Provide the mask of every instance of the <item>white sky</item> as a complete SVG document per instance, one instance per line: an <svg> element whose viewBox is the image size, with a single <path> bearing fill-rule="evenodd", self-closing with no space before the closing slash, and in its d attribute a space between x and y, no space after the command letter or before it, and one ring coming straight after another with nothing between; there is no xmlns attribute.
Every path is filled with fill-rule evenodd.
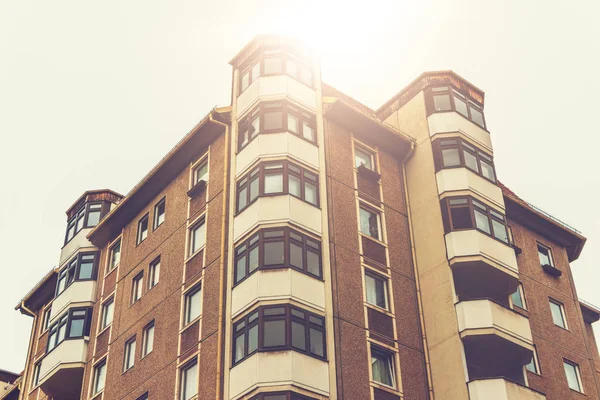
<svg viewBox="0 0 600 400"><path fill-rule="evenodd" d="M562 1L482 0L436 1L372 0L367 2L335 1L232 1L63 1L0 0L0 247L2 251L0 295L0 368L20 371L24 365L32 319L15 312L13 307L58 261L66 224L65 211L85 189L108 188L126 194L190 128L215 105L229 105L231 76L229 61L256 33L288 33L299 37L322 53L323 80L375 109L425 70L452 69L486 92L486 119L492 135L499 178L522 197L581 230L589 241L579 260L572 265L580 298L600 304L594 248L600 243L600 224L596 209L600 195L597 128L592 122L599 112L600 26L597 20L600 4L597 0Z"/></svg>

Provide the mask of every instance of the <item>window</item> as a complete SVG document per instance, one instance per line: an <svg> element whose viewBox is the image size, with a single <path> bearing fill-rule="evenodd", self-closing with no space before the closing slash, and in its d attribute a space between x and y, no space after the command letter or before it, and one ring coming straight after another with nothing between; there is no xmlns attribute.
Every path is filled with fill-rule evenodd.
<svg viewBox="0 0 600 400"><path fill-rule="evenodd" d="M388 310L388 302L387 283L387 279L381 277L375 274L369 272L365 272L366 299L367 303L380 307L384 309Z"/></svg>
<svg viewBox="0 0 600 400"><path fill-rule="evenodd" d="M564 308L563 304L555 300L550 299L549 303L554 324L562 328L567 329L567 326L565 317Z"/></svg>
<svg viewBox="0 0 600 400"><path fill-rule="evenodd" d="M563 360L563 363L568 385L570 389L583 393L583 392L579 367L577 364L567 360Z"/></svg>
<svg viewBox="0 0 600 400"><path fill-rule="evenodd" d="M525 365L526 370L536 374L539 374L539 370L537 356L537 351L535 346L534 345L534 350L532 354L531 359L529 363Z"/></svg>
<svg viewBox="0 0 600 400"><path fill-rule="evenodd" d="M432 87L427 93L428 115L437 112L455 111L484 129L486 129L482 105L472 99L466 95L453 88L446 86Z"/></svg>
<svg viewBox="0 0 600 400"><path fill-rule="evenodd" d="M184 316L184 326L188 324L200 316L201 306L201 285L197 285L186 293L184 297L185 305Z"/></svg>
<svg viewBox="0 0 600 400"><path fill-rule="evenodd" d="M195 254L205 245L206 239L205 222L205 218L203 217L190 228L190 248L189 255L191 256Z"/></svg>
<svg viewBox="0 0 600 400"><path fill-rule="evenodd" d="M120 239L111 247L110 251L109 266L108 272L112 270L117 267L120 263L121 243L121 239Z"/></svg>
<svg viewBox="0 0 600 400"><path fill-rule="evenodd" d="M354 147L355 157L355 167L357 168L361 166L361 165L370 170L375 171L374 157L373 153L361 147Z"/></svg>
<svg viewBox="0 0 600 400"><path fill-rule="evenodd" d="M56 290L56 297L60 294L75 281L81 281L92 280L96 278L96 260L97 252L92 253L80 253L67 263L67 265L59 272Z"/></svg>
<svg viewBox="0 0 600 400"><path fill-rule="evenodd" d="M509 244L508 229L504 215L490 207L475 199L470 197L452 197L441 200L442 212L446 233L457 230L476 229L506 244Z"/></svg>
<svg viewBox="0 0 600 400"><path fill-rule="evenodd" d="M309 65L304 63L288 54L280 54L267 51L262 54L248 65L240 74L240 93L244 92L260 75L274 75L285 74L310 87L314 85L312 71Z"/></svg>
<svg viewBox="0 0 600 400"><path fill-rule="evenodd" d="M164 196L155 206L154 209L154 215L153 230L159 227L165 221L165 217L166 199Z"/></svg>
<svg viewBox="0 0 600 400"><path fill-rule="evenodd" d="M49 327L48 341L47 346L47 354L51 351L66 339L80 339L89 335L91 319L91 308L72 308L58 319L58 320Z"/></svg>
<svg viewBox="0 0 600 400"><path fill-rule="evenodd" d="M148 232L148 213L145 214L138 222L137 239L136 243L139 245L142 242L147 238Z"/></svg>
<svg viewBox="0 0 600 400"><path fill-rule="evenodd" d="M197 359L195 359L181 368L180 381L180 400L188 400L192 398L197 395L198 391L198 370Z"/></svg>
<svg viewBox="0 0 600 400"><path fill-rule="evenodd" d="M237 363L257 351L273 351L291 349L322 359L326 359L325 332L325 319L320 316L290 305L275 305L260 307L236 322L233 328L234 336L233 347L233 363Z"/></svg>
<svg viewBox="0 0 600 400"><path fill-rule="evenodd" d="M204 161L203 161L197 166L194 169L193 175L194 179L194 185L199 183L201 181L208 182L208 161L206 160Z"/></svg>
<svg viewBox="0 0 600 400"><path fill-rule="evenodd" d="M132 284L132 296L131 301L132 305L134 303L142 297L143 291L143 271L142 271L136 275L133 279Z"/></svg>
<svg viewBox="0 0 600 400"><path fill-rule="evenodd" d="M48 307L48 308L44 310L42 323L41 332L43 332L47 330L49 326L49 323L51 315L51 307Z"/></svg>
<svg viewBox="0 0 600 400"><path fill-rule="evenodd" d="M97 394L104 389L106 374L106 359L104 359L94 367L93 391L93 394Z"/></svg>
<svg viewBox="0 0 600 400"><path fill-rule="evenodd" d="M240 212L251 204L260 196L278 195L289 194L317 207L319 206L319 189L318 174L288 161L273 161L271 162L262 162L239 180L237 184L237 211Z"/></svg>
<svg viewBox="0 0 600 400"><path fill-rule="evenodd" d="M380 226L380 217L379 213L361 204L359 211L360 223L360 231L364 234L381 241Z"/></svg>
<svg viewBox="0 0 600 400"><path fill-rule="evenodd" d="M125 344L124 356L123 371L126 371L133 367L135 362L135 356L136 342L135 335L134 337L128 340Z"/></svg>
<svg viewBox="0 0 600 400"><path fill-rule="evenodd" d="M142 358L152 352L154 339L155 324L154 320L144 327L143 337L142 350Z"/></svg>
<svg viewBox="0 0 600 400"><path fill-rule="evenodd" d="M39 363L35 364L33 374L32 384L31 388L32 388L36 387L39 383L40 374L41 366L41 362L37 362Z"/></svg>
<svg viewBox="0 0 600 400"><path fill-rule="evenodd" d="M552 267L554 267L552 255L550 248L538 243L537 246L540 263L541 266L548 265Z"/></svg>
<svg viewBox="0 0 600 400"><path fill-rule="evenodd" d="M83 205L80 209L69 218L67 225L67 230L65 238L65 244L71 240L81 229L95 227L103 216L102 203L98 202L99 203L91 203Z"/></svg>
<svg viewBox="0 0 600 400"><path fill-rule="evenodd" d="M111 324L113 320L114 306L114 298L111 298L102 305L101 330L107 327Z"/></svg>
<svg viewBox="0 0 600 400"><path fill-rule="evenodd" d="M434 149L436 171L446 168L463 167L467 168L482 177L492 182L496 183L496 175L493 160L491 156L468 142L460 138L448 138L435 140L433 145Z"/></svg>
<svg viewBox="0 0 600 400"><path fill-rule="evenodd" d="M155 259L152 263L151 262L149 268L148 285L149 289L153 288L157 283L158 285L160 274L160 260L161 262L160 255L159 257Z"/></svg>
<svg viewBox="0 0 600 400"><path fill-rule="evenodd" d="M293 268L308 275L318 278L322 277L321 264L321 242L290 228L284 227L263 229L249 237L237 246L235 250L234 286L259 269L274 268Z"/></svg>
<svg viewBox="0 0 600 400"><path fill-rule="evenodd" d="M371 358L372 376L372 380L378 383L395 388L394 363L394 355L390 352L374 346L371 346Z"/></svg>
<svg viewBox="0 0 600 400"><path fill-rule="evenodd" d="M316 143L316 119L315 115L293 104L283 101L278 101L274 102L262 102L244 117L240 119L238 126L238 150L242 149L259 134L287 132L306 140L312 143Z"/></svg>
<svg viewBox="0 0 600 400"><path fill-rule="evenodd" d="M516 291L511 295L511 300L513 305L518 307L522 309L526 309L526 305L524 296L524 292L522 284L519 284Z"/></svg>
<svg viewBox="0 0 600 400"><path fill-rule="evenodd" d="M147 392L143 394L136 399L137 400L148 400L149 398L149 393Z"/></svg>

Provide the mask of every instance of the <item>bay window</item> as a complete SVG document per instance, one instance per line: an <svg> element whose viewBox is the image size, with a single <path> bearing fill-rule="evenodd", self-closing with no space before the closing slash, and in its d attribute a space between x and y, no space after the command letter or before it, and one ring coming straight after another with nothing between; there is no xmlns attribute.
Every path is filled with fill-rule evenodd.
<svg viewBox="0 0 600 400"><path fill-rule="evenodd" d="M462 93L450 86L442 86L438 87L433 87L426 91L428 115L439 112L455 111L479 126L484 129L486 128L483 112L483 106L469 96Z"/></svg>
<svg viewBox="0 0 600 400"><path fill-rule="evenodd" d="M465 167L482 177L492 182L496 183L496 176L493 159L490 155L461 138L453 138L439 139L435 140L433 144L436 172L442 169L461 167Z"/></svg>
<svg viewBox="0 0 600 400"><path fill-rule="evenodd" d="M76 256L59 272L56 290L56 296L60 295L61 293L75 281L81 281L94 280L96 277L97 262L96 264L97 252L91 253L81 253Z"/></svg>
<svg viewBox="0 0 600 400"><path fill-rule="evenodd" d="M65 237L65 244L69 242L81 229L95 227L100 221L103 216L108 212L108 208L103 206L102 202L91 203L85 204L69 218L67 225L67 229Z"/></svg>
<svg viewBox="0 0 600 400"><path fill-rule="evenodd" d="M72 339L80 339L88 335L89 337L92 313L92 308L73 308L68 311L49 327L48 341L47 346L47 354L65 340Z"/></svg>
<svg viewBox="0 0 600 400"><path fill-rule="evenodd" d="M280 75L285 74L312 88L314 84L312 70L309 65L290 55L267 50L245 66L242 67L239 80L240 94L246 90L259 76Z"/></svg>

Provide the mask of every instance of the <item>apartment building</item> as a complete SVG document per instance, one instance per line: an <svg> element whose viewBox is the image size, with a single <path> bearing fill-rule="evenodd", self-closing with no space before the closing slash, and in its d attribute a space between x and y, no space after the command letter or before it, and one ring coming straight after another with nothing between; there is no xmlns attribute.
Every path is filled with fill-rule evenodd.
<svg viewBox="0 0 600 400"><path fill-rule="evenodd" d="M65 241L58 263L15 307L34 319L20 398L29 400L116 399L387 400L461 399L522 400L599 398L600 360L591 324L600 319L600 310L578 299L569 264L578 258L586 239L578 231L521 199L497 180L492 143L493 129L485 124L484 92L451 71L426 72L375 111L321 81L319 63L299 42L272 36L256 37L232 59L232 105L211 110L125 197L110 190L87 191L68 209Z"/></svg>

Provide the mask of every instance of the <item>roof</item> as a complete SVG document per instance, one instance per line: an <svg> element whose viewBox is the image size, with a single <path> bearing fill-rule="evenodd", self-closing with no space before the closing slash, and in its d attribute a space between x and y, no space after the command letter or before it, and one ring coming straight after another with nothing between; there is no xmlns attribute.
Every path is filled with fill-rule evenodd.
<svg viewBox="0 0 600 400"><path fill-rule="evenodd" d="M204 148L225 131L222 123L228 123L230 118L230 107L220 108L214 108L189 132L158 163L121 201L116 207L111 210L89 234L87 237L95 246L102 247L120 233L123 226L131 220L153 198L158 195L165 185L191 162L193 158L197 156L198 149Z"/></svg>
<svg viewBox="0 0 600 400"><path fill-rule="evenodd" d="M501 182L497 182L502 191L505 202L506 210L508 216L544 236L566 247L567 252L570 262L576 260L579 256L587 239L576 229L521 198Z"/></svg>
<svg viewBox="0 0 600 400"><path fill-rule="evenodd" d="M33 316L30 311L37 311L54 296L55 292L57 276L58 276L58 269L54 266L21 300L15 307L15 309L26 315Z"/></svg>
<svg viewBox="0 0 600 400"><path fill-rule="evenodd" d="M0 381L11 383L15 382L19 377L22 374L15 373L7 370L1 369L0 370Z"/></svg>
<svg viewBox="0 0 600 400"><path fill-rule="evenodd" d="M102 194L109 194L121 200L124 196L112 190L108 189L98 189L96 190L88 190L83 193L66 211L67 215L68 215L72 212L74 208L80 208L76 206L78 206L80 202L84 202L85 198L86 198L91 195Z"/></svg>
<svg viewBox="0 0 600 400"><path fill-rule="evenodd" d="M257 35L239 51L229 63L231 65L235 68L244 63L248 57L255 53L259 48L275 48L280 49L283 47L287 47L300 55L314 58L313 52L307 48L303 41L297 39L289 36L270 34L265 34L261 35Z"/></svg>
<svg viewBox="0 0 600 400"><path fill-rule="evenodd" d="M585 322L590 324L596 322L600 319L600 309L596 306L581 299L578 299L582 313L583 318Z"/></svg>

